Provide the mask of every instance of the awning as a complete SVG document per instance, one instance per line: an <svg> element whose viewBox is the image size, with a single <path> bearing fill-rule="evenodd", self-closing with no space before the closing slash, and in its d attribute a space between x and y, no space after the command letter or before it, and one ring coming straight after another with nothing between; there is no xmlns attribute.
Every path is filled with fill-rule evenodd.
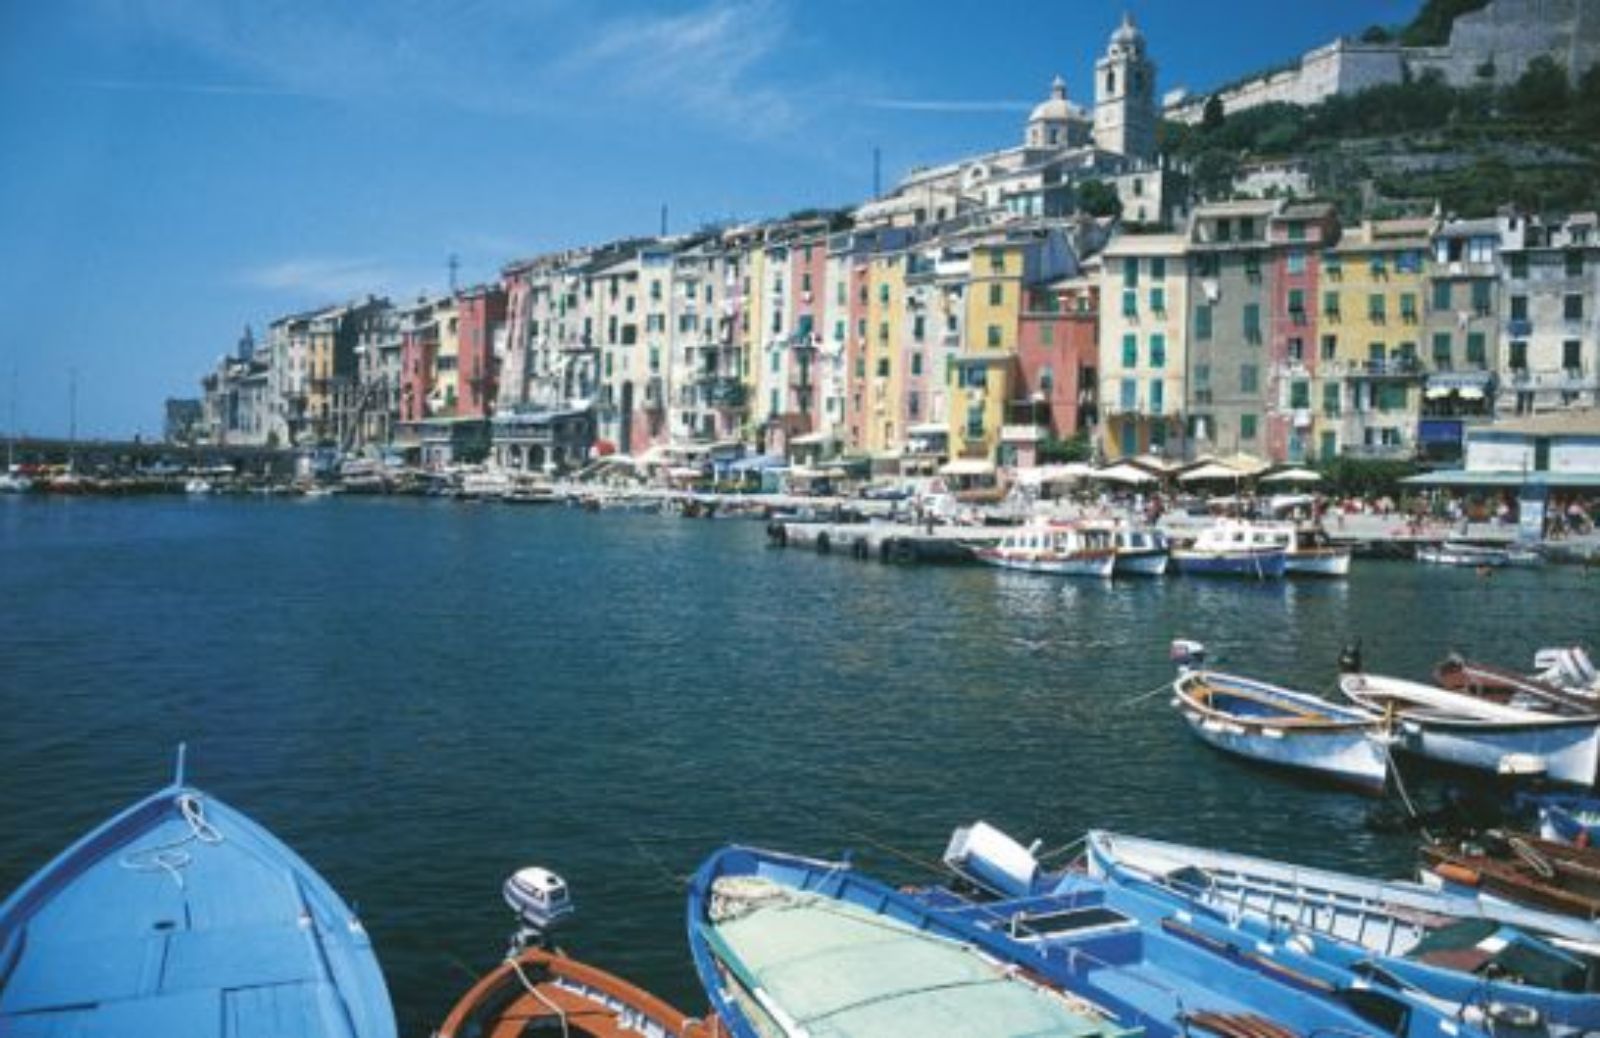
<svg viewBox="0 0 1600 1038"><path fill-rule="evenodd" d="M1223 464L1246 476L1251 476L1261 473L1270 467L1269 463L1258 457L1244 452L1240 452L1218 460Z"/></svg>
<svg viewBox="0 0 1600 1038"><path fill-rule="evenodd" d="M909 436L914 437L948 436L948 426L943 423L923 423L910 426L907 431Z"/></svg>
<svg viewBox="0 0 1600 1038"><path fill-rule="evenodd" d="M794 437L789 440L789 446L807 446L827 444L835 440L834 434L827 432L815 432Z"/></svg>
<svg viewBox="0 0 1600 1038"><path fill-rule="evenodd" d="M979 459L955 459L942 466L939 470L940 475L955 476L977 476L992 475L995 471L995 465L991 461Z"/></svg>
<svg viewBox="0 0 1600 1038"><path fill-rule="evenodd" d="M1527 486L1545 486L1561 488L1600 488L1600 473L1534 472L1495 470L1441 470L1401 479L1402 484L1425 487L1456 487L1517 488Z"/></svg>
<svg viewBox="0 0 1600 1038"><path fill-rule="evenodd" d="M1431 397L1433 390L1455 391L1472 389L1482 391L1489 385L1494 376L1489 372L1434 372L1427 376L1428 393Z"/></svg>
<svg viewBox="0 0 1600 1038"><path fill-rule="evenodd" d="M729 472L738 473L786 468L788 464L787 458L765 455L738 459L730 463L726 467Z"/></svg>

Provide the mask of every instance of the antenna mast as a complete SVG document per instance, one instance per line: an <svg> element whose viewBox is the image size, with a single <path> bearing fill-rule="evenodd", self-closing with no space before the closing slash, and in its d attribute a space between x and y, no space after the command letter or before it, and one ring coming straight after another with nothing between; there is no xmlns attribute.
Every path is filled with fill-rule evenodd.
<svg viewBox="0 0 1600 1038"><path fill-rule="evenodd" d="M452 295L457 292L458 284L458 272L460 264L459 257L453 253L448 256L447 264L449 272L449 288Z"/></svg>

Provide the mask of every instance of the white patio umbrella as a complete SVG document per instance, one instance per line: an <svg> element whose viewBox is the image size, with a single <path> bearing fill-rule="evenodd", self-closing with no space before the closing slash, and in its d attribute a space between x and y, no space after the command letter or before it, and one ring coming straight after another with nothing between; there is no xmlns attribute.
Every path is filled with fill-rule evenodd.
<svg viewBox="0 0 1600 1038"><path fill-rule="evenodd" d="M1320 482L1323 478L1319 473L1303 468L1289 468L1261 477L1261 482L1268 483L1309 483Z"/></svg>
<svg viewBox="0 0 1600 1038"><path fill-rule="evenodd" d="M1185 483L1208 481L1237 481L1244 478L1244 473L1218 462L1208 462L1181 474L1178 478L1180 482Z"/></svg>
<svg viewBox="0 0 1600 1038"><path fill-rule="evenodd" d="M1123 462L1098 470L1091 474L1091 478L1132 485L1143 485L1158 482L1158 477L1136 466Z"/></svg>

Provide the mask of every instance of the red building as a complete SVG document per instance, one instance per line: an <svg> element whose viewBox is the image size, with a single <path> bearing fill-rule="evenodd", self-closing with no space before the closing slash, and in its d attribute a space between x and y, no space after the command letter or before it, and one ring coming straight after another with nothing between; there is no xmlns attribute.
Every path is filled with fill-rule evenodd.
<svg viewBox="0 0 1600 1038"><path fill-rule="evenodd" d="M424 300L401 312L401 366L400 421L404 423L420 422L428 417L428 399L435 382L439 344L439 330L435 309L435 301Z"/></svg>
<svg viewBox="0 0 1600 1038"><path fill-rule="evenodd" d="M1268 340L1269 368L1266 443L1268 457L1275 462L1314 460L1315 388L1324 352L1331 361L1334 351L1321 348L1319 320L1322 304L1317 297L1320 284L1322 255L1338 241L1339 227L1335 208L1329 203L1289 203L1269 223L1272 270Z"/></svg>
<svg viewBox="0 0 1600 1038"><path fill-rule="evenodd" d="M495 340L507 325L507 293L501 285L486 285L464 290L457 296L460 382L456 416L464 418L485 418L492 414L498 390L498 359L495 352Z"/></svg>
<svg viewBox="0 0 1600 1038"><path fill-rule="evenodd" d="M1079 276L1033 287L1027 294L1019 323L1017 363L1018 389L1008 407L1008 425L1031 426L1046 432L1053 439L1066 440L1084 431L1096 419L1095 396L1097 384L1099 289L1092 279Z"/></svg>

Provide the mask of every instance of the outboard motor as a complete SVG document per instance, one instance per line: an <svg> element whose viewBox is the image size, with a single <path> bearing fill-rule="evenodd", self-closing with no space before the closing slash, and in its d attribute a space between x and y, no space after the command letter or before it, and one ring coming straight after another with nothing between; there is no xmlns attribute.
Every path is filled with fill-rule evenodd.
<svg viewBox="0 0 1600 1038"><path fill-rule="evenodd" d="M506 880L502 890L505 901L518 916L519 928L512 938L513 951L519 950L529 943L542 944L546 933L575 912L576 907L565 881L547 869L531 866L519 870Z"/></svg>
<svg viewBox="0 0 1600 1038"><path fill-rule="evenodd" d="M1183 639L1176 639L1171 642L1169 650L1169 659L1181 670L1198 669L1204 665L1207 652L1205 646L1198 641Z"/></svg>
<svg viewBox="0 0 1600 1038"><path fill-rule="evenodd" d="M1341 674L1349 674L1362 673L1364 669L1361 642L1359 638L1352 643L1347 643L1340 653L1338 661L1338 668Z"/></svg>

